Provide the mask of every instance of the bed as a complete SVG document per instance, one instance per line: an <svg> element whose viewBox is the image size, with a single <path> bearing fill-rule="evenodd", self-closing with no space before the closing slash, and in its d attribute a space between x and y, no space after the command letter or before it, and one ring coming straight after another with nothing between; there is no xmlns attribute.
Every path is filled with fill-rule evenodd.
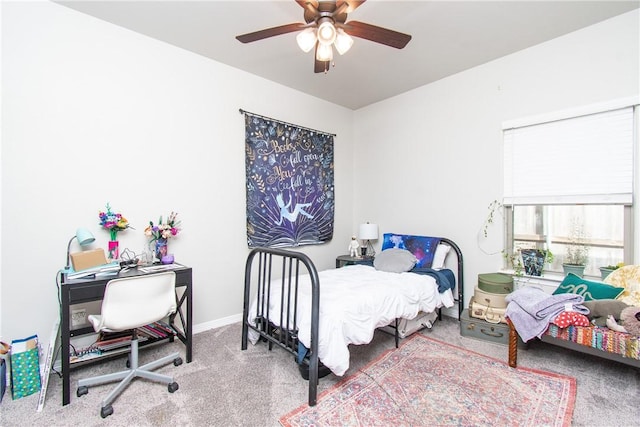
<svg viewBox="0 0 640 427"><path fill-rule="evenodd" d="M413 319L420 313L440 312L442 308L458 305L458 313L462 310L463 292L463 267L462 254L457 244L447 238L430 238L438 241L427 253L444 244L450 248L442 270L431 269L431 263L420 265L407 272L395 272L381 271L372 266L359 264L319 272L308 256L299 252L274 248L256 248L251 251L246 261L242 335L242 350L246 350L249 343L266 342L270 351L274 345L291 353L299 365L308 368L309 391L308 405L315 406L317 397L317 386L321 368L340 376L349 368L349 344L366 344L370 342L376 329L389 325L398 325L398 319ZM396 347L399 340L398 327L395 331ZM386 248L383 242L383 249L399 249L397 245ZM411 236L401 235L408 244Z"/></svg>

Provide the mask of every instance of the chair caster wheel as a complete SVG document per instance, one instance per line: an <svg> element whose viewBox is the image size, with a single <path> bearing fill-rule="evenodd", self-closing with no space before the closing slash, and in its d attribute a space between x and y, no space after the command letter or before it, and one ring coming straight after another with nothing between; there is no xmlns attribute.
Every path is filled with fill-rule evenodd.
<svg viewBox="0 0 640 427"><path fill-rule="evenodd" d="M174 366L178 366L182 364L183 362L182 358L179 357L173 360L173 362Z"/></svg>
<svg viewBox="0 0 640 427"><path fill-rule="evenodd" d="M169 384L168 385L168 390L170 393L174 393L175 391L179 389L179 387L178 383L174 382Z"/></svg>
<svg viewBox="0 0 640 427"><path fill-rule="evenodd" d="M109 406L102 407L100 413L102 418L105 418L110 415L113 414L113 408L111 405L107 405Z"/></svg>
<svg viewBox="0 0 640 427"><path fill-rule="evenodd" d="M131 368L130 360L128 358L126 362L126 367L127 369Z"/></svg>
<svg viewBox="0 0 640 427"><path fill-rule="evenodd" d="M88 387L86 386L82 386L77 388L77 394L76 392L77 397L80 397L86 394L88 394Z"/></svg>

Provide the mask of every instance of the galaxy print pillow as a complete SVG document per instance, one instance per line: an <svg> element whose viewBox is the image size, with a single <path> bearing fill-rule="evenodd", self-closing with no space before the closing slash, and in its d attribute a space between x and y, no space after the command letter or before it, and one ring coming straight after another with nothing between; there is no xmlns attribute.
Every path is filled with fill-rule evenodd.
<svg viewBox="0 0 640 427"><path fill-rule="evenodd" d="M382 251L392 248L409 250L417 259L416 268L431 268L436 250L440 241L440 238L421 236L406 235L389 233L385 233L383 236Z"/></svg>

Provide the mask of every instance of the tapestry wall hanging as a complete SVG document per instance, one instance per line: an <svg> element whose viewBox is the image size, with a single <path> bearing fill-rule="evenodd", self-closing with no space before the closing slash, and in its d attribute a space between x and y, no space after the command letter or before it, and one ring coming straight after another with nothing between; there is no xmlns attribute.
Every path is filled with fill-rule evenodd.
<svg viewBox="0 0 640 427"><path fill-rule="evenodd" d="M240 110L245 119L246 187L247 209L247 239L249 247L288 247L323 243L331 240L333 233L334 211L334 180L333 135L279 121Z"/></svg>

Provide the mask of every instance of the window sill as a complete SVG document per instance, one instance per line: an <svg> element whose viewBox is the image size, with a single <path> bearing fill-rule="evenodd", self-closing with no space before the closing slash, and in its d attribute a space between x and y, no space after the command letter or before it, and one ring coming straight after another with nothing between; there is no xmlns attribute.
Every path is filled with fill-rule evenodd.
<svg viewBox="0 0 640 427"><path fill-rule="evenodd" d="M541 276L531 276L524 274L519 276L515 275L515 271L510 269L504 269L499 272L506 274L512 275L514 280L514 290L527 286L533 286L538 287L549 293L553 293L566 276L563 273L555 272L546 272ZM585 280L596 281L602 281L601 277L591 276L585 276Z"/></svg>
<svg viewBox="0 0 640 427"><path fill-rule="evenodd" d="M560 283L561 283L565 276L559 273L548 272L540 276L531 276L523 274L524 275L516 276L514 270L501 270L502 273L513 275L514 283L514 290L516 290L528 286L532 286L540 288L549 294L553 293Z"/></svg>

